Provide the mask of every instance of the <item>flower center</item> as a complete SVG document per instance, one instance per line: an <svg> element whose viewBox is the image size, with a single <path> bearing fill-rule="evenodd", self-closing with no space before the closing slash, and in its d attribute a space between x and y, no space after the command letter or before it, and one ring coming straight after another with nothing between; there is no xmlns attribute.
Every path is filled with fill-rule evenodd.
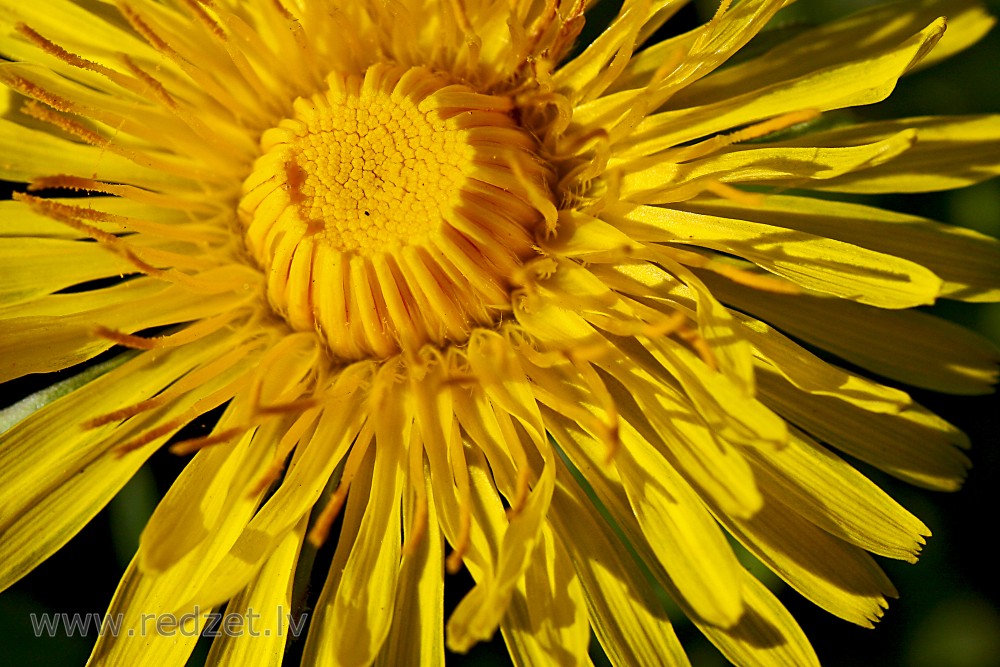
<svg viewBox="0 0 1000 667"><path fill-rule="evenodd" d="M427 69L381 64L370 67L363 77L330 75L328 91L296 100L293 115L262 135L262 154L244 185L239 211L249 248L266 273L269 300L294 329L318 331L336 358L383 357L428 343L463 342L475 326L492 326L510 306L510 277L524 261L534 255L534 230L542 218L537 202L551 200L547 184L550 170L534 155L535 140L512 120L510 99L477 93L464 85L452 84Z"/></svg>

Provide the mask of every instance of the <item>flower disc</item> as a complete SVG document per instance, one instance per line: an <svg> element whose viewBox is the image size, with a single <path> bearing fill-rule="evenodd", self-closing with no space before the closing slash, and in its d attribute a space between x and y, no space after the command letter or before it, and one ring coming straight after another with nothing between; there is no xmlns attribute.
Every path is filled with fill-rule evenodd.
<svg viewBox="0 0 1000 667"><path fill-rule="evenodd" d="M534 155L535 141L511 119L509 98L480 94L463 85L453 84L427 69L381 64L369 68L363 77L330 75L327 91L296 100L293 114L261 137L262 154L244 185L240 211L249 248L267 274L269 299L295 329L318 331L335 358L383 357L427 343L464 342L473 326L491 325L510 305L508 278L524 260L534 255L533 230L542 217L532 203L546 188L546 168Z"/></svg>

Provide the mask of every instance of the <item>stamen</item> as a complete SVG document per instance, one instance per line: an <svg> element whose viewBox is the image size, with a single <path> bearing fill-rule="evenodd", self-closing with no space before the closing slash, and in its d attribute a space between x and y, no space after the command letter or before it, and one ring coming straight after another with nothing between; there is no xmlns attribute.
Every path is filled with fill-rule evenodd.
<svg viewBox="0 0 1000 667"><path fill-rule="evenodd" d="M225 32L221 27L206 11L203 5L213 7L212 3L201 0L182 0L182 2L197 20L204 26L217 38L221 41L226 41L226 36Z"/></svg>
<svg viewBox="0 0 1000 667"><path fill-rule="evenodd" d="M515 178L523 187L531 205L535 207L543 216L545 233L547 238L554 234L557 227L558 212L550 197L546 197L540 190L538 185L528 178L519 160L528 158L519 154L515 154L512 159L508 159L508 164Z"/></svg>
<svg viewBox="0 0 1000 667"><path fill-rule="evenodd" d="M723 276L739 284L765 291L781 294L801 294L801 286L780 277L739 268L721 261L707 257L699 253L674 247L658 245L648 245L638 253L650 261L658 263L662 260L679 263L688 266L708 270Z"/></svg>
<svg viewBox="0 0 1000 667"><path fill-rule="evenodd" d="M368 451L373 438L374 426L370 418L365 423L346 461L341 479L336 490L317 518L307 537L308 541L316 548L321 547L329 535L329 531L340 512L346 500L350 486L356 475Z"/></svg>
<svg viewBox="0 0 1000 667"><path fill-rule="evenodd" d="M119 2L118 5L119 10L137 33L147 40L147 42L157 50L166 55L175 56L176 52L153 30L130 4L125 2Z"/></svg>
<svg viewBox="0 0 1000 667"><path fill-rule="evenodd" d="M248 497L256 497L277 480L285 469L286 463L289 455L296 446L300 444L304 435L321 414L319 410L307 410L285 431L279 443L271 463L265 470L256 483L251 486Z"/></svg>
<svg viewBox="0 0 1000 667"><path fill-rule="evenodd" d="M162 406L169 400L170 396L161 395L99 416L88 420L81 424L81 428L86 430L93 429L112 422L121 421L151 409Z"/></svg>
<svg viewBox="0 0 1000 667"><path fill-rule="evenodd" d="M91 429L113 422L124 420L168 403L172 403L185 394L202 386L211 379L217 377L230 370L254 348L260 346L260 341L250 341L194 370L176 381L157 396L93 418L83 423L82 428ZM243 385L247 381L244 373L235 381Z"/></svg>
<svg viewBox="0 0 1000 667"><path fill-rule="evenodd" d="M446 560L446 570L452 574L457 573L462 567L464 556L469 547L471 539L471 520L472 516L471 499L471 486L468 467L464 452L462 440L457 423L453 423L452 433L448 445L449 457L459 496L459 533L450 553Z"/></svg>
<svg viewBox="0 0 1000 667"><path fill-rule="evenodd" d="M476 34L473 26L469 20L462 0L449 0L452 8L452 14L456 20L460 32L464 34L466 38L465 43L467 50L466 65L469 71L475 72L478 68L482 39Z"/></svg>
<svg viewBox="0 0 1000 667"><path fill-rule="evenodd" d="M191 454L206 447L229 442L235 437L245 432L249 428L245 426L240 426L227 429L217 433L206 436L184 440L173 444L169 449L171 454L182 456Z"/></svg>
<svg viewBox="0 0 1000 667"><path fill-rule="evenodd" d="M709 25L713 25L719 21L722 17L729 9L732 3L732 0L721 0L720 4L712 18L709 23Z"/></svg>
<svg viewBox="0 0 1000 667"><path fill-rule="evenodd" d="M128 69L143 85L135 91L143 97L150 98L159 104L193 131L202 142L187 140L187 146L221 165L231 167L231 159L220 159L219 152L228 153L235 151L244 151L251 155L255 148L250 132L244 132L234 136L230 134L224 138L219 132L210 128L198 114L176 100L156 77L146 71L127 55L123 55L122 59Z"/></svg>
<svg viewBox="0 0 1000 667"><path fill-rule="evenodd" d="M254 410L255 414L262 415L276 415L292 413L297 413L319 406L319 400L315 398L306 398L296 400L265 405L255 405Z"/></svg>
<svg viewBox="0 0 1000 667"><path fill-rule="evenodd" d="M210 172L196 168L189 164L178 164L168 160L156 157L145 151L138 151L127 149L97 132L86 127L82 124L41 106L32 100L28 102L22 107L22 111L28 115L54 126L74 136L91 145L118 155L139 165L190 180L215 181L223 180L224 177L215 172ZM59 105L70 104L55 96L50 95L40 98L55 109L63 110ZM71 104L66 112L74 112ZM44 91L38 94L47 95Z"/></svg>
<svg viewBox="0 0 1000 667"><path fill-rule="evenodd" d="M425 484L423 444L419 437L419 429L412 428L408 445L409 481L414 491L415 499L415 513L406 534L406 538L402 547L403 556L414 554L427 529L428 513L428 502Z"/></svg>
<svg viewBox="0 0 1000 667"><path fill-rule="evenodd" d="M603 381L590 363L577 359L573 359L573 364L580 374L580 378L584 381L590 391L591 396L596 397L606 416L606 435L605 442L608 446L604 463L609 466L621 446L620 433L620 418L615 401ZM683 316L683 313L675 313L675 316L679 315Z"/></svg>
<svg viewBox="0 0 1000 667"><path fill-rule="evenodd" d="M112 341L116 344L132 349L146 350L159 349L167 349L182 346L200 339L226 326L240 315L235 311L228 311L212 317L192 323L180 331L166 335L154 337L143 337L108 328L100 325L94 331L95 335Z"/></svg>
<svg viewBox="0 0 1000 667"><path fill-rule="evenodd" d="M763 205L764 195L759 193L753 193L741 190L725 183L714 179L709 179L703 182L704 189L720 197L750 206L758 207Z"/></svg>
<svg viewBox="0 0 1000 667"><path fill-rule="evenodd" d="M141 272L151 276L160 276L163 272L142 259L132 247L125 241L114 235L82 222L79 218L91 219L95 216L92 210L62 204L49 200L22 193L13 193L13 199L27 203L33 209L39 213L51 218L83 233L89 237L101 243L131 263Z"/></svg>
<svg viewBox="0 0 1000 667"><path fill-rule="evenodd" d="M258 112L253 121L262 123L266 122L264 116L260 114L261 109L236 99L231 92L217 82L214 77L210 76L197 66L187 60L150 26L136 8L129 3L118 2L119 9L130 25L156 49L168 58L200 87L204 91L227 109L240 109L245 112Z"/></svg>
<svg viewBox="0 0 1000 667"><path fill-rule="evenodd" d="M26 24L20 22L15 25L16 31L47 53L76 68L93 72L104 76L113 82L134 93L135 82L129 79L118 72L100 64L83 58L66 50L62 47L49 40Z"/></svg>
<svg viewBox="0 0 1000 667"><path fill-rule="evenodd" d="M546 388L535 386L533 391L538 401L577 423L598 438L605 444L606 452L606 461L610 463L614 455L620 448L619 428L617 421L610 424L600 418L581 404L567 399L559 393L550 391Z"/></svg>
<svg viewBox="0 0 1000 667"><path fill-rule="evenodd" d="M191 200L185 200L173 195L166 195L128 185L113 184L83 177L62 174L35 178L28 185L28 191L32 192L50 189L65 189L118 196L138 202L169 209L211 211L215 208L209 204L207 198L199 198Z"/></svg>
<svg viewBox="0 0 1000 667"><path fill-rule="evenodd" d="M564 197L570 194L570 189L585 190L590 181L605 172L610 156L611 148L609 135L606 129L599 128L577 138L575 142L580 147L568 149L570 153L576 155L584 151L593 150L594 156L586 159L579 165L568 172L560 180L556 188L558 192L565 192Z"/></svg>
<svg viewBox="0 0 1000 667"><path fill-rule="evenodd" d="M664 152L663 157L677 163L685 162L712 154L737 143L753 140L814 120L821 116L821 112L813 108L787 113L749 126L731 133L715 136L690 146L686 146Z"/></svg>
<svg viewBox="0 0 1000 667"><path fill-rule="evenodd" d="M484 396L481 400L486 401L488 410L492 412L500 429L504 445L510 454L517 472L517 477L515 483L515 495L511 502L511 507L507 514L508 518L512 519L520 514L527 500L530 490L531 469L527 454L522 442L516 431L510 414L504 410L496 410Z"/></svg>
<svg viewBox="0 0 1000 667"><path fill-rule="evenodd" d="M19 92L27 97L43 102L54 109L66 113L76 113L77 105L20 76L11 74L0 69L0 81ZM22 107L22 111L34 116L36 111L32 102L28 102ZM45 120L43 117L38 119Z"/></svg>
<svg viewBox="0 0 1000 667"><path fill-rule="evenodd" d="M676 332L677 337L688 343L711 371L718 371L718 365L714 355L710 347L707 342L697 329L685 328Z"/></svg>

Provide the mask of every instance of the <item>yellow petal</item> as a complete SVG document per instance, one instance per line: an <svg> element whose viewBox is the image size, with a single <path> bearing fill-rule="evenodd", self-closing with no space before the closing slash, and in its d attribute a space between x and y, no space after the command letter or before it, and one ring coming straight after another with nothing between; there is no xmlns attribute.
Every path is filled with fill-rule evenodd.
<svg viewBox="0 0 1000 667"><path fill-rule="evenodd" d="M736 314L737 319L745 326L744 334L753 346L760 365L778 372L790 383L800 390L818 395L834 397L873 412L897 413L912 403L907 393L880 384L827 363L765 323L741 314Z"/></svg>
<svg viewBox="0 0 1000 667"><path fill-rule="evenodd" d="M749 667L770 667L774 665L794 665L798 667L819 667L819 662L809 642L793 617L765 587L746 571L742 571L742 595L746 609L738 624L729 628L714 627L692 619L709 640L734 664Z"/></svg>
<svg viewBox="0 0 1000 667"><path fill-rule="evenodd" d="M152 284L147 282L127 288L125 283L120 291L137 290L136 299L129 301L116 301L71 315L24 316L6 319L0 329L0 377L3 381L28 374L60 370L84 361L112 347L112 340L96 337L95 330L100 326L129 333L149 328L196 320L235 308L252 297L248 294L198 294L178 286L168 286L150 297L140 298L143 289L151 291ZM72 295L70 301L87 306L92 294L85 292ZM57 295L52 303L60 303ZM4 314L12 314L9 308Z"/></svg>
<svg viewBox="0 0 1000 667"><path fill-rule="evenodd" d="M5 32L14 32L10 28L18 22L24 22L50 39L77 52L85 52L91 57L110 66L116 63L111 54L125 52L145 59L159 60L157 51L131 31L122 29L119 23L110 19L116 14L101 7L83 7L69 0L53 0L44 6L27 4L10 0L3 0L0 4L0 15ZM19 60L42 61L50 65L62 64L65 72L80 77L87 74L55 57L43 55L36 46L28 46L28 42L19 36L4 46L12 52L4 54ZM106 80L94 75L94 79L106 84Z"/></svg>
<svg viewBox="0 0 1000 667"><path fill-rule="evenodd" d="M369 369L366 364L357 364L340 373L330 397L340 409L324 410L309 438L298 445L282 483L255 514L224 556L220 557L207 581L209 585L192 596L206 605L219 604L239 592L302 516L306 516L320 497L336 467L344 459L364 420L363 400L365 393L358 388L368 375Z"/></svg>
<svg viewBox="0 0 1000 667"><path fill-rule="evenodd" d="M720 152L705 158L676 164L667 157L655 156L622 165L621 198L635 203L656 204L685 200L697 193L702 184L710 181L791 187L817 187L815 183L834 179L856 171L870 172L873 167L892 161L915 146L918 134L916 129L902 126L894 133L882 134L873 142L846 146L811 148L788 145L762 145L751 148L741 147Z"/></svg>
<svg viewBox="0 0 1000 667"><path fill-rule="evenodd" d="M700 359L683 347L672 343L667 339L655 339L645 342L645 347L662 365L666 375L680 383L699 414L718 436L736 444L759 446L783 446L787 435L783 422L755 398L748 396L724 374L710 368Z"/></svg>
<svg viewBox="0 0 1000 667"><path fill-rule="evenodd" d="M239 495L239 502L229 504L229 511L220 513L211 533L183 555L166 571L152 574L144 572L138 564L144 554L137 554L121 582L108 611L109 618L121 619L122 631L116 634L105 634L99 638L91 658L93 665L135 665L149 655L161 664L183 664L190 653L213 605L191 601L195 591L204 586L211 574L213 565L218 562L245 528L250 517L262 498L264 490L251 497L241 488L232 492ZM239 448L261 448L275 432L273 427L263 433L249 433L234 447ZM157 619L179 620L169 632L157 632L154 624ZM181 475L188 474L189 465ZM255 435L261 435L255 443Z"/></svg>
<svg viewBox="0 0 1000 667"><path fill-rule="evenodd" d="M403 486L402 442L381 438L369 451L351 487L343 525L329 576L316 606L306 647L306 662L343 667L371 665L389 633L400 567L402 530L400 506Z"/></svg>
<svg viewBox="0 0 1000 667"><path fill-rule="evenodd" d="M747 289L707 274L699 274L723 302L760 318L792 336L831 352L849 361L886 377L919 387L955 394L988 394L997 379L997 364L1000 354L988 340L962 327L923 312L886 310L838 299L803 294L790 296Z"/></svg>
<svg viewBox="0 0 1000 667"><path fill-rule="evenodd" d="M742 516L748 516L758 509L762 501L749 468L740 451L716 433L694 407L670 386L656 380L640 369L626 369L608 368L624 389L612 384L608 387L614 397L620 414L679 471L703 493L713 497L727 512Z"/></svg>
<svg viewBox="0 0 1000 667"><path fill-rule="evenodd" d="M124 425L110 423L91 429L84 428L83 423L97 412L110 412L121 407L123 400L130 402L150 397L219 350L222 343L218 338L184 349L185 353L143 354L108 372L87 385L87 390L71 393L29 416L0 437L0 529L3 533L2 548L4 555L0 589L5 588L28 572L69 540L113 497L152 452L177 430L170 431L135 452L119 458L109 452L116 446L162 420L167 421L187 408L189 403L181 402L166 411L132 419Z"/></svg>
<svg viewBox="0 0 1000 667"><path fill-rule="evenodd" d="M670 106L678 108L645 119L630 137L621 143L620 155L631 157L650 154L714 133L787 113L810 109L822 111L875 103L884 99L890 94L901 76L933 48L944 32L944 20L931 22L936 15L921 25L907 26L905 33L879 26L879 34L890 36L875 53L862 55L851 52L846 57L820 58L784 56L798 60L793 68L770 69L771 54L708 77L670 101ZM739 73L762 77L761 85L744 86Z"/></svg>
<svg viewBox="0 0 1000 667"><path fill-rule="evenodd" d="M763 200L763 205L753 206L731 200L701 199L680 203L675 207L693 212L764 223L840 241L909 260L928 268L944 281L939 296L970 301L1000 301L1000 242L971 230L938 223L924 218L853 203L780 195L771 195Z"/></svg>
<svg viewBox="0 0 1000 667"><path fill-rule="evenodd" d="M186 553L211 536L223 515L252 514L265 490L259 487L260 471L265 469L275 455L279 441L292 423L290 418L266 420L261 426L236 442L200 450L171 487L149 520L140 540L140 567L147 572L159 572L168 569ZM265 381L257 382L252 400L243 394L236 397L216 426L217 433L234 427L244 429L243 411L250 400L266 404L299 398L295 388L298 381L309 372L317 354L312 336L301 334L283 337L259 359L254 360L257 372L266 374ZM208 396L213 386L223 386L247 374L246 365L235 363L229 368L213 369L214 375L191 393ZM231 545L225 545L223 554Z"/></svg>
<svg viewBox="0 0 1000 667"><path fill-rule="evenodd" d="M860 548L847 544L805 520L770 494L767 487L762 487L766 498L762 509L750 519L735 519L717 512L716 517L745 548L792 587L815 604L835 615L856 624L870 628L880 619L887 604L886 597L895 597L895 589L872 558Z"/></svg>
<svg viewBox="0 0 1000 667"><path fill-rule="evenodd" d="M789 508L833 535L873 553L890 558L913 561L930 532L925 525L852 466L797 430L793 430L788 447L780 451L755 451L748 456L755 474L768 492Z"/></svg>
<svg viewBox="0 0 1000 667"><path fill-rule="evenodd" d="M635 46L639 30L647 18L648 3L626 2L617 18L576 57L558 70L553 77L553 84L558 91L569 95L573 104L599 95L612 79L611 75L602 78L601 74L609 69L618 70L626 65ZM602 86L593 85L598 81L604 81ZM659 0L658 5L664 4L664 0Z"/></svg>
<svg viewBox="0 0 1000 667"><path fill-rule="evenodd" d="M105 617L114 620L119 631L100 634L87 663L88 667L131 667L148 659L159 665L182 665L186 663L209 619L210 609L194 609L182 614L174 614L176 598L172 594L181 584L176 577L163 577L152 580L140 572L134 558L119 584Z"/></svg>
<svg viewBox="0 0 1000 667"><path fill-rule="evenodd" d="M303 628L305 616L293 614L292 586L296 572L296 564L304 537L307 521L303 518L296 529L287 535L257 576L240 595L233 598L224 610L206 664L216 667L280 667L287 639L291 636L294 640Z"/></svg>
<svg viewBox="0 0 1000 667"><path fill-rule="evenodd" d="M75 474L31 502L4 506L4 518L0 524L0 590L6 589L51 556L96 516L128 481L155 450L167 440L169 436L160 438L126 457L103 456L70 469Z"/></svg>
<svg viewBox="0 0 1000 667"><path fill-rule="evenodd" d="M0 260L5 268L5 276L0 292L5 304L12 304L28 300L88 281L130 272L135 269L128 261L96 244L77 243L51 239L10 239L5 241L0 252Z"/></svg>
<svg viewBox="0 0 1000 667"><path fill-rule="evenodd" d="M503 515L495 511L499 505L497 490L490 481L484 478L485 460L482 466L470 467L474 484L474 494L478 495L478 505L484 505L488 496L494 509L488 520L494 523L493 531L501 536L497 549L496 563L492 578L479 582L476 588L459 603L447 624L448 645L451 650L467 650L471 642L489 638L499 625L510 602L517 585L532 562L554 486L555 469L551 459L553 452L544 455L547 460L536 484L520 512L505 525L500 520Z"/></svg>
<svg viewBox="0 0 1000 667"><path fill-rule="evenodd" d="M614 667L631 667L637 665L687 666L689 662L666 614L637 565L620 540L574 480L566 468L561 466L558 472L556 489L550 514L557 534L568 552L583 588L592 627L606 654Z"/></svg>
<svg viewBox="0 0 1000 667"><path fill-rule="evenodd" d="M994 22L978 0L906 0L902 2L880 4L837 20L806 28L790 39L783 41L759 56L727 68L683 91L678 97L678 102L691 104L713 102L766 87L850 62L877 61L942 16L947 17L947 29L935 47L906 72L925 67L943 59L980 39ZM850 80L845 79L845 85L853 85Z"/></svg>
<svg viewBox="0 0 1000 667"><path fill-rule="evenodd" d="M955 490L960 486L970 462L957 447L968 448L968 440L958 429L916 404L897 414L876 414L828 397L807 395L788 387L784 382L769 373L760 372L762 398L787 419L815 437L890 474L917 485L937 490Z"/></svg>
<svg viewBox="0 0 1000 667"><path fill-rule="evenodd" d="M445 667L444 630L444 567L443 540L434 503L428 502L425 532L413 553L403 555L396 591L396 597L389 634L375 663L376 667L396 667L411 662L422 667ZM404 501L404 526L409 526L413 518L413 503ZM409 480L411 484L427 484L428 479Z"/></svg>
<svg viewBox="0 0 1000 667"><path fill-rule="evenodd" d="M633 543L647 545L649 552L647 562L657 561L678 602L711 625L730 626L737 622L743 610L739 589L739 565L723 534L698 497L668 463L624 421L621 426L623 447L615 457L615 466L620 477L621 492L601 487L596 478L610 476L610 471L591 468L594 461L602 461L598 443L572 423L555 418L548 422L559 445L592 484L602 501Z"/></svg>
<svg viewBox="0 0 1000 667"><path fill-rule="evenodd" d="M590 629L580 581L561 542L555 538L550 527L546 524L527 568L514 593L502 626L503 636L516 665L557 665L567 667L590 664L588 649L590 638Z"/></svg>
<svg viewBox="0 0 1000 667"><path fill-rule="evenodd" d="M727 594L742 600L743 612L737 623L726 626L717 625L699 615L686 597L680 594L673 579L667 575L631 511L616 474L602 466L600 446L581 434L574 425L552 419L553 432L558 442L565 443L563 448L568 457L591 485L595 493L654 576L706 636L734 663L767 667L775 664L806 665L818 664L808 641L791 616L759 582L737 565L737 589Z"/></svg>
<svg viewBox="0 0 1000 667"><path fill-rule="evenodd" d="M640 206L623 208L605 214L632 237L642 241L682 243L707 248L742 257L771 272L809 289L885 308L905 308L933 303L942 284L939 278L919 264L837 241L791 229L734 218L698 214L661 207Z"/></svg>
<svg viewBox="0 0 1000 667"><path fill-rule="evenodd" d="M0 177L10 181L26 182L38 177L50 176L56 173L86 178L95 178L111 182L127 183L154 189L160 189L181 183L181 179L158 170L146 167L120 156L97 147L73 142L59 138L50 133L29 129L0 118Z"/></svg>
<svg viewBox="0 0 1000 667"><path fill-rule="evenodd" d="M808 135L806 145L823 147L846 147L866 145L873 141L884 141L903 132L915 132L915 145L905 153L894 155L890 162L881 161L855 173L843 173L828 181L810 183L807 187L823 190L872 194L877 193L898 193L935 191L964 187L1000 175L1000 116L994 115L913 118L864 124ZM784 143L789 146L802 146L803 140Z"/></svg>

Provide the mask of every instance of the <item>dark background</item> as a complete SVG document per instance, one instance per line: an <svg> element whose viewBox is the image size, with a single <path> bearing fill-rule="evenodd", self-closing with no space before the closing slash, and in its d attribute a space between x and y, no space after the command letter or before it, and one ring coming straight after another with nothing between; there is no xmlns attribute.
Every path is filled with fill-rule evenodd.
<svg viewBox="0 0 1000 667"><path fill-rule="evenodd" d="M865 630L839 620L812 606L773 577L765 578L804 627L825 666L884 665L907 667L1000 667L1000 610L994 550L987 545L998 525L1000 466L998 439L1000 403L996 397L952 397L914 391L914 397L967 432L973 443L973 468L963 491L955 494L935 494L915 489L870 470L871 476L930 527L933 533L918 565L882 561L900 594L876 630ZM134 550L144 521L185 460L160 452L89 526L52 558L0 597L0 663L12 665L73 665L85 662L92 640L78 637L34 638L29 620L30 612L103 613ZM995 31L975 47L953 59L905 79L888 102L859 110L861 119L1000 111L1000 31ZM996 181L952 192L878 199L880 205L970 227L1000 238L1000 184ZM800 0L783 17L784 27L824 20L876 3L859 0ZM932 309L1000 342L1000 307L947 303ZM712 667L727 663L682 616L674 621L694 667ZM468 656L452 656L449 665L510 665L500 637L490 644L478 646ZM714 2L695 2L671 27L692 26L714 12ZM0 389L0 405L7 404L26 389L22 386ZM461 580L451 579L449 596L460 597ZM994 14L1000 14L1000 0L986 2ZM206 646L200 646L191 663L203 660ZM595 664L608 664L596 649Z"/></svg>

